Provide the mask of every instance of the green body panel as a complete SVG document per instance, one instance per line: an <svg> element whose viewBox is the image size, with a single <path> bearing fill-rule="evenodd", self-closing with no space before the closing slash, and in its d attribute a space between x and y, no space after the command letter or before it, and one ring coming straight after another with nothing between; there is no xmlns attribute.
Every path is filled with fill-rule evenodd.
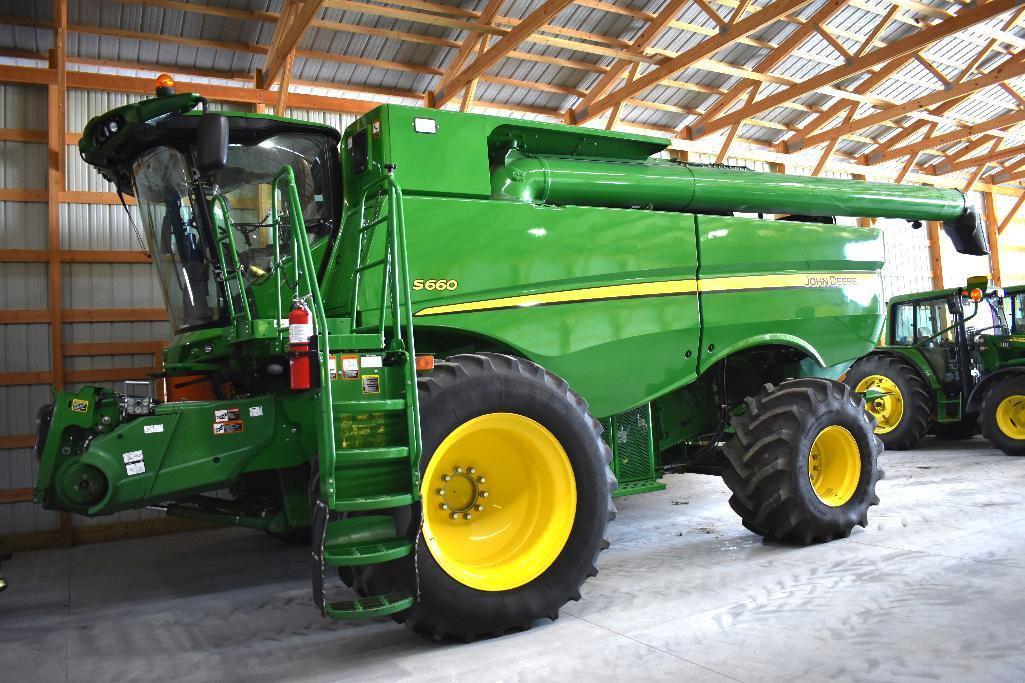
<svg viewBox="0 0 1025 683"><path fill-rule="evenodd" d="M668 147L666 140L577 127L389 105L362 116L340 136L344 205L335 232L310 246L293 166L285 164L272 183L271 214L275 264L267 275L245 271L233 249L239 245L230 208L213 188L192 185L215 206L209 219L219 278L241 285L221 325L180 332L163 355L168 379L199 374L236 399L163 403L147 415L119 414L115 395L88 387L82 399L104 404L82 413L69 411L73 396L59 393L43 452L35 498L46 506L98 514L172 500L171 512L209 520L222 512L196 495L276 474L281 509L268 517L241 512L228 522L274 530L309 522L301 513L310 471L319 470L321 496L335 512L396 508L418 499L419 420L412 357L418 351L441 357L468 350L520 354L566 380L610 426L610 439L629 426L612 465L630 492L653 490L661 467L679 461L717 431L725 404L734 409L763 382L798 376L836 377L876 341L883 320L878 275L883 259L880 230L814 222L816 217L865 216L958 222L966 211L959 191L764 174L721 166L693 166L651 158ZM88 125L79 146L86 160L130 194L132 161L166 137L187 152L192 121L177 116L202 102L193 94L142 101L99 116ZM287 317L296 297L305 301L314 319L312 388L290 391ZM324 134L324 125L231 113L236 144L251 145L287 124L289 135ZM376 551L350 538L332 562L354 564L370 557L397 557L409 550L380 531ZM215 412L236 409L243 429L215 435ZM750 219L721 214L735 212L805 216L813 222ZM115 136L101 141L95 132L117 115L124 124ZM356 375L342 377L344 359L358 358ZM107 486L101 497L87 495L97 480ZM715 378L730 369L729 394Z"/></svg>

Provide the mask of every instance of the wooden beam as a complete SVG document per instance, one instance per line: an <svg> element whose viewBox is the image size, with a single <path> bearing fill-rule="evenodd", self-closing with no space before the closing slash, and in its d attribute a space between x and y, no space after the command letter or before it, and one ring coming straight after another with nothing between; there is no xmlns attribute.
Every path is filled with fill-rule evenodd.
<svg viewBox="0 0 1025 683"><path fill-rule="evenodd" d="M284 65L281 80L279 86L275 112L276 116L284 116L287 109L287 102L289 94L289 87L293 69L294 59L296 54L294 48L287 55Z"/></svg>
<svg viewBox="0 0 1025 683"><path fill-rule="evenodd" d="M753 71L763 74L768 73L791 55L815 31L817 26L824 25L837 13L847 5L846 0L832 0L824 5L806 22L794 29L788 37L753 67ZM717 100L709 110L689 126L681 130L680 136L687 139L696 140L706 135L705 124L720 113L727 110L744 95L744 88L756 87L758 83L745 78Z"/></svg>
<svg viewBox="0 0 1025 683"><path fill-rule="evenodd" d="M1002 279L999 244L999 235L997 228L998 221L996 212L994 196L991 192L982 192L984 221L990 250L989 255L992 282L997 287L1001 286Z"/></svg>
<svg viewBox="0 0 1025 683"><path fill-rule="evenodd" d="M62 318L64 322L72 323L89 322L138 322L161 321L167 320L167 311L162 308L101 308L97 309L63 309ZM0 324L36 324L49 322L50 318L48 309L0 309Z"/></svg>
<svg viewBox="0 0 1025 683"><path fill-rule="evenodd" d="M68 27L67 20L67 0L52 0L51 7L54 28L50 67L56 71L56 83L47 86L48 124L48 168L47 181L48 203L48 273L51 373L50 380L58 392L63 389L65 376L63 356L61 352L63 342L62 313L60 197L66 188L66 145L65 141L67 94L66 48Z"/></svg>
<svg viewBox="0 0 1025 683"><path fill-rule="evenodd" d="M141 252L122 250L61 250L59 256L61 263L137 264L146 264L151 263L151 259ZM49 249L0 249L0 262L19 263L47 263L50 259Z"/></svg>
<svg viewBox="0 0 1025 683"><path fill-rule="evenodd" d="M0 386L47 384L52 383L53 375L50 371L30 371L26 372L10 372L0 373Z"/></svg>
<svg viewBox="0 0 1025 683"><path fill-rule="evenodd" d="M9 504L23 502L32 502L33 489L29 488L10 489L0 490L0 504Z"/></svg>
<svg viewBox="0 0 1025 683"><path fill-rule="evenodd" d="M26 434L24 435L6 435L0 436L0 449L15 449L30 448L34 446L35 440L35 434Z"/></svg>
<svg viewBox="0 0 1025 683"><path fill-rule="evenodd" d="M20 189L0 188L0 201L43 203L49 202L49 195L47 190L36 190Z"/></svg>
<svg viewBox="0 0 1025 683"><path fill-rule="evenodd" d="M47 132L44 130L20 129L0 128L0 141L5 141L31 143L41 143L45 144L47 141Z"/></svg>
<svg viewBox="0 0 1025 683"><path fill-rule="evenodd" d="M635 67L640 63L625 59L618 59L610 68L589 90L586 96L572 109L567 111L566 121L571 124L582 110L590 106L597 98L602 96L619 81L621 75L630 68ZM659 12L630 44L630 51L641 53L654 42L670 22L678 16L687 0L669 0ZM636 77L636 69L633 69L632 74L628 81L632 82ZM715 18L719 18L710 8L704 10L706 14L710 12ZM619 112L619 107L616 105L614 119Z"/></svg>
<svg viewBox="0 0 1025 683"><path fill-rule="evenodd" d="M153 374L161 372L163 368L155 367L146 368L114 368L79 370L67 370L66 375L68 382L77 383L151 379Z"/></svg>
<svg viewBox="0 0 1025 683"><path fill-rule="evenodd" d="M994 164L999 161L1020 155L1025 154L1025 145L1020 145L997 151L992 147L982 156L971 157L952 163L946 159L939 161L935 166L936 174L946 174L976 167L980 165ZM1001 139L994 139L992 143L1000 143Z"/></svg>
<svg viewBox="0 0 1025 683"><path fill-rule="evenodd" d="M123 341L121 342L97 342L65 344L63 351L64 355L77 357L88 356L122 355L151 355L162 352L167 346L166 342L158 341Z"/></svg>
<svg viewBox="0 0 1025 683"><path fill-rule="evenodd" d="M324 0L286 0L279 18L267 53L257 87L267 89L276 81L284 66L288 56L297 47L297 43L323 5Z"/></svg>
<svg viewBox="0 0 1025 683"><path fill-rule="evenodd" d="M941 222L927 221L926 226L928 238L928 244L932 285L934 289L938 289L943 288L943 279L942 254L940 240L940 232Z"/></svg>
<svg viewBox="0 0 1025 683"><path fill-rule="evenodd" d="M572 0L547 0L515 26L491 47L476 57L473 62L462 69L444 86L436 89L433 98L433 106L438 109L459 94L467 85L515 48L540 27L546 24L572 2Z"/></svg>
<svg viewBox="0 0 1025 683"><path fill-rule="evenodd" d="M706 125L707 132L713 132L726 128L741 120L774 108L782 104L860 74L872 68L921 50L942 39L1016 8L1021 0L993 0L988 3L964 8L954 17L922 29L904 38L894 41L885 47L868 52L843 65L825 71L768 96L752 104L716 118Z"/></svg>
<svg viewBox="0 0 1025 683"><path fill-rule="evenodd" d="M862 158L866 165L874 165L882 163L931 148L937 148L988 131L1016 125L1025 121L1025 110L1020 110L943 134L924 139L882 152L870 152Z"/></svg>
<svg viewBox="0 0 1025 683"><path fill-rule="evenodd" d="M804 140L804 146L811 147L840 137L849 133L865 129L889 121L895 121L899 118L954 99L962 100L967 96L1006 80L1025 75L1025 59L1011 59L985 74L951 86L943 90L927 94L897 105L889 107L850 121L824 132L807 136ZM935 128L934 122L930 124Z"/></svg>
<svg viewBox="0 0 1025 683"><path fill-rule="evenodd" d="M998 226L996 231L998 238L1005 231L1014 219L1025 203L1025 194L1022 194L1018 199Z"/></svg>
<svg viewBox="0 0 1025 683"><path fill-rule="evenodd" d="M468 31L466 36L460 45L452 59L447 65L442 77L433 89L435 101L437 100L437 93L445 89L465 65L467 61L474 52L480 48L487 48L486 40L487 34ZM477 18L476 24L481 27L490 26L495 16L506 0L488 0L487 4ZM481 49L480 52L486 51Z"/></svg>
<svg viewBox="0 0 1025 683"><path fill-rule="evenodd" d="M596 117L619 102L632 97L704 59L712 55L733 42L740 36L746 36L776 21L783 15L794 11L807 4L810 0L777 0L777 1L740 21L728 30L700 43L676 57L668 60L660 66L598 99L589 106L574 110L574 117L577 123L584 123ZM996 2L1010 2L1014 0L992 0Z"/></svg>

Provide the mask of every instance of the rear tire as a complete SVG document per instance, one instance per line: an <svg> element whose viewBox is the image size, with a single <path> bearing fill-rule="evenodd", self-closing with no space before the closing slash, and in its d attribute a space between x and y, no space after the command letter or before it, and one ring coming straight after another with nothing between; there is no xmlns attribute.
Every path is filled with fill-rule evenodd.
<svg viewBox="0 0 1025 683"><path fill-rule="evenodd" d="M768 539L804 545L848 537L855 525L867 526L867 508L880 502L874 488L883 475L876 462L883 445L873 433L873 424L860 396L843 383L807 378L765 385L762 394L745 399L746 412L731 420L736 433L725 445L726 467L723 478L733 494L729 501L746 528Z"/></svg>
<svg viewBox="0 0 1025 683"><path fill-rule="evenodd" d="M988 390L983 399L980 422L983 436L996 448L1008 455L1017 456L1025 456L1025 373L1008 376L996 381Z"/></svg>
<svg viewBox="0 0 1025 683"><path fill-rule="evenodd" d="M580 587L587 578L597 574L597 554L609 545L605 535L607 524L616 516L610 492L617 486L610 470L611 451L601 438L602 426L588 412L586 403L561 379L529 361L505 355L485 354L457 355L437 364L430 375L418 381L422 427L422 502L397 514L397 527L416 539L415 557L367 568L357 580L368 593L377 594L399 589L419 597L411 608L394 616L415 631L437 639L452 638L467 640L528 628L541 618L557 619L560 608L570 600L580 600ZM536 491L546 491L544 481L559 479L527 457L533 447L528 437L516 442L514 432L473 432L475 426L493 424L496 415L507 416L496 421L551 435L560 447L575 488L575 512L562 545L528 541L511 551L510 564L526 564L537 544L556 555L537 575L510 569L503 581L495 570L474 565L475 544L482 544L470 525L489 525L489 515L503 514L497 505L503 496L502 480L525 472L517 491L528 490L541 515L521 528L534 528L560 516L556 496L536 496ZM475 485L476 502L466 509L472 518L449 523L445 517L461 506L463 476L471 465L479 470L473 476L486 475L489 498L482 499ZM470 441L462 452L452 446L477 434L496 440L489 449ZM504 471L501 462L524 458ZM543 461L555 458L552 451L540 451ZM511 510L518 503L514 496L503 509ZM510 524L521 524L522 517L513 513ZM477 513L476 503L484 503L485 511ZM452 504L440 515L441 503ZM497 454L489 462L488 449ZM448 489L442 498L438 488Z"/></svg>
<svg viewBox="0 0 1025 683"><path fill-rule="evenodd" d="M908 450L915 446L929 431L931 421L932 403L927 384L915 367L905 360L879 354L871 354L856 361L843 381L859 393L877 385L880 381L893 383L898 391L897 395L891 398L878 399L870 404L866 404L866 409L877 421L875 432L887 450Z"/></svg>

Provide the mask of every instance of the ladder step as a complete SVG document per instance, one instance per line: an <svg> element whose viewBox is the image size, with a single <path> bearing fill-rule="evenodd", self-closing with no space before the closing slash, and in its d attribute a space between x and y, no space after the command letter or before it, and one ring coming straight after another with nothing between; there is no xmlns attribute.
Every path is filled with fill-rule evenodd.
<svg viewBox="0 0 1025 683"><path fill-rule="evenodd" d="M406 403L405 399L375 399L371 400L349 401L338 401L333 403L334 412L347 414L381 412L394 411L403 411L406 407Z"/></svg>
<svg viewBox="0 0 1025 683"><path fill-rule="evenodd" d="M409 457L409 447L396 447L358 448L344 448L336 451L336 466L371 464L390 461L407 461Z"/></svg>
<svg viewBox="0 0 1025 683"><path fill-rule="evenodd" d="M341 620L366 619L390 615L406 609L412 606L414 600L412 596L404 593L394 593L384 595L367 597L353 601L342 601L328 603L325 607L325 613L328 617Z"/></svg>
<svg viewBox="0 0 1025 683"><path fill-rule="evenodd" d="M389 261L387 258L382 258L367 263L360 266L354 269L355 272L362 272L373 268L382 266Z"/></svg>
<svg viewBox="0 0 1025 683"><path fill-rule="evenodd" d="M341 498L336 498L330 508L336 511L357 511L383 509L406 506L413 503L413 493L392 493L378 495Z"/></svg>
<svg viewBox="0 0 1025 683"><path fill-rule="evenodd" d="M395 538L387 540L374 541L357 544L340 544L324 545L324 563L333 566L357 566L385 562L407 556L412 550L413 545L408 539Z"/></svg>

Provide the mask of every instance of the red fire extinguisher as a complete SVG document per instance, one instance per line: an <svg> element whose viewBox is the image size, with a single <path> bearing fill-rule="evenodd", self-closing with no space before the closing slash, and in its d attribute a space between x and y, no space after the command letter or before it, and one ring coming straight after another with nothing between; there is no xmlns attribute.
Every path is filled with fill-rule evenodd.
<svg viewBox="0 0 1025 683"><path fill-rule="evenodd" d="M313 335L313 327L310 311L301 300L297 299L293 303L293 307L289 314L289 350L290 384L292 390L306 390L311 388L312 368L310 349L310 341Z"/></svg>

